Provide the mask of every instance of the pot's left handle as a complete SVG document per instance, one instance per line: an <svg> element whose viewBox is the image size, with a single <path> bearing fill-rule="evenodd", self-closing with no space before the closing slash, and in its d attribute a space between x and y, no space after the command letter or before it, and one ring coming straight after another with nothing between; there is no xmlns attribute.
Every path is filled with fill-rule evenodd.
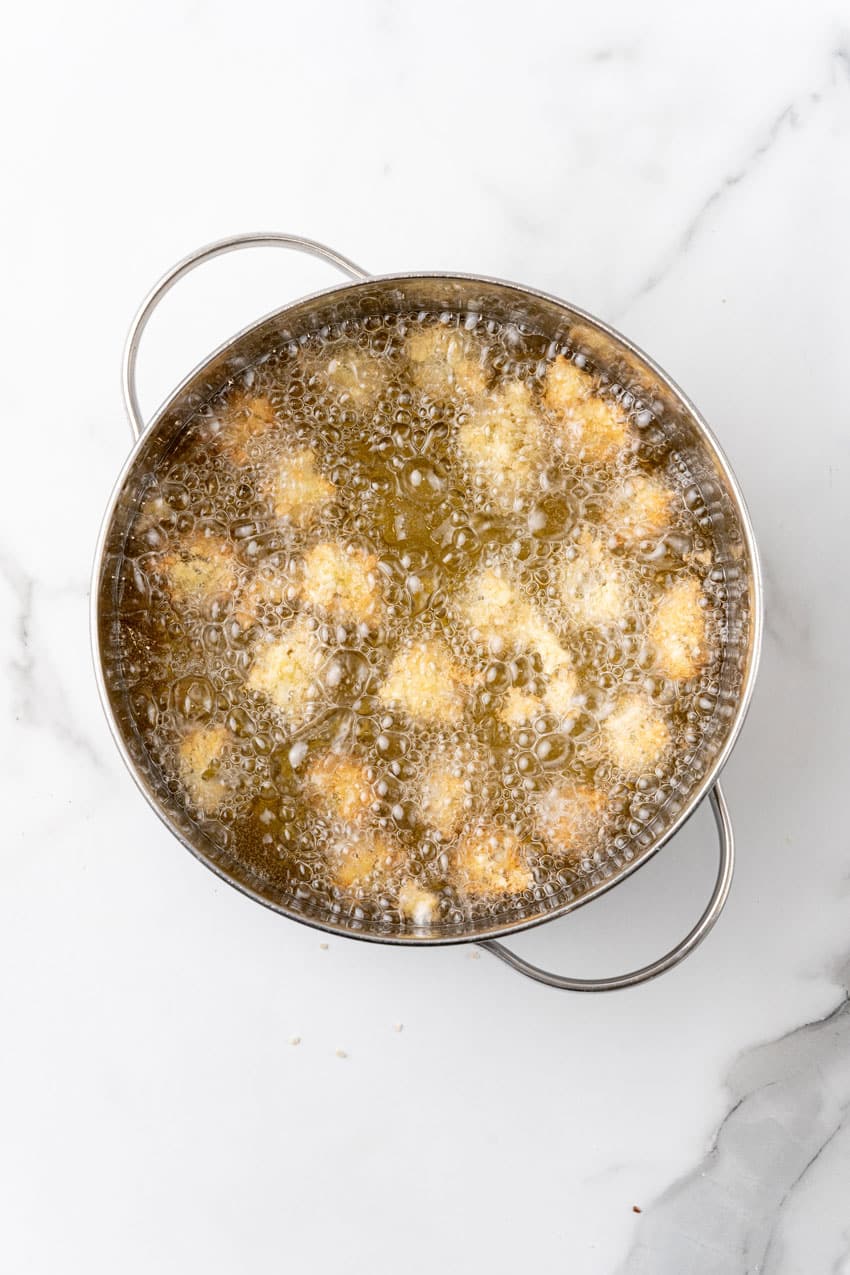
<svg viewBox="0 0 850 1275"><path fill-rule="evenodd" d="M237 235L218 240L197 250L177 263L154 286L141 305L131 325L125 346L122 367L123 397L130 425L135 439L140 439L145 427L138 398L136 383L136 368L138 349L142 335L151 316L160 301L178 280L206 261L243 248L272 246L300 251L326 261L335 266L352 280L361 281L370 279L370 274L345 257L323 244L298 236L284 233L268 232Z"/></svg>

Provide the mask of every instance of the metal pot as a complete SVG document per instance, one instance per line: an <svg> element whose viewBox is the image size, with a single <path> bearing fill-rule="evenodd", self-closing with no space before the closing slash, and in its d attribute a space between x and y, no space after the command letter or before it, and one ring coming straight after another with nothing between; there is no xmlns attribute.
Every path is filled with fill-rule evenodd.
<svg viewBox="0 0 850 1275"><path fill-rule="evenodd" d="M493 278L427 273L373 276L325 246L296 236L269 233L237 236L208 245L181 261L159 281L142 304L131 326L123 362L123 392L135 445L117 481L106 512L96 552L92 593L92 638L97 681L106 716L121 755L151 806L187 849L230 884L286 916L329 932L375 941L420 944L476 942L520 972L551 986L578 991L615 990L647 981L682 961L710 931L726 902L733 870L733 834L726 805L717 780L742 727L756 677L762 628L762 586L753 529L738 484L712 432L694 406L662 370L630 342L593 317L549 295ZM399 307L479 310L556 335L570 331L619 384L630 390L673 430L677 449L697 479L715 535L723 549L728 614L714 748L681 808L663 811L629 852L613 857L568 897L541 903L538 910L485 929L470 924L460 931L432 936L368 932L329 915L311 915L292 898L281 897L209 841L164 790L133 723L119 669L110 663L107 639L117 613L117 569L142 477L163 453L182 424L231 378L241 373L274 344L338 318L390 311ZM618 976L593 979L572 978L545 971L520 958L498 939L562 915L602 894L652 857L684 823L706 795L710 799L719 837L719 868L709 903L696 925L672 950L646 966ZM302 251L334 264L352 281L294 302L239 333L189 374L147 425L143 422L134 381L139 340L158 302L180 278L209 258L250 246L276 246Z"/></svg>

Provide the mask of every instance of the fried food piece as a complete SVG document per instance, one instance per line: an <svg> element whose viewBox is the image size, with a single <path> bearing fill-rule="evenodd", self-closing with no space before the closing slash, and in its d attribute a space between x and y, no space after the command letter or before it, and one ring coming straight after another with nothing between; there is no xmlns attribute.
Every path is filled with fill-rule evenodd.
<svg viewBox="0 0 850 1275"><path fill-rule="evenodd" d="M604 515L604 524L617 541L625 544L658 537L669 527L673 518L676 499L676 491L656 477L636 472L628 476L615 491Z"/></svg>
<svg viewBox="0 0 850 1275"><path fill-rule="evenodd" d="M387 678L377 694L384 703L401 707L410 717L425 723L452 725L457 724L463 716L466 700L466 689L471 680L470 675L455 661L449 648L441 639L433 638L414 642L398 651L391 663Z"/></svg>
<svg viewBox="0 0 850 1275"><path fill-rule="evenodd" d="M438 915L438 898L435 893L424 888L414 880L408 879L402 885L398 895L399 908L403 916L407 917L418 928L425 928L432 924Z"/></svg>
<svg viewBox="0 0 850 1275"><path fill-rule="evenodd" d="M373 798L373 793L366 766L359 759L339 753L330 752L314 760L308 769L305 780L305 787L310 801L324 812L351 824L358 822L367 814Z"/></svg>
<svg viewBox="0 0 850 1275"><path fill-rule="evenodd" d="M315 453L307 447L296 450L276 460L265 486L266 493L277 516L297 527L305 527L322 508L334 498L336 491L334 484L329 481L317 470Z"/></svg>
<svg viewBox="0 0 850 1275"><path fill-rule="evenodd" d="M575 556L564 558L560 573L560 593L562 602L573 623L580 628L614 625L623 620L633 608L633 597L626 570L622 564L599 540L584 535L575 546Z"/></svg>
<svg viewBox="0 0 850 1275"><path fill-rule="evenodd" d="M306 602L333 620L373 626L378 623L382 610L382 600L379 586L378 561L375 555L362 549L332 541L315 544L305 556L302 585L302 596Z"/></svg>
<svg viewBox="0 0 850 1275"><path fill-rule="evenodd" d="M344 404L350 404L356 411L368 411L374 407L386 389L389 380L390 366L388 360L351 345L346 345L334 350L330 359L317 365L314 374L330 392L338 396Z"/></svg>
<svg viewBox="0 0 850 1275"><path fill-rule="evenodd" d="M578 677L572 667L564 663L559 666L550 677L543 696L546 705L557 717L566 717L574 707L580 692Z"/></svg>
<svg viewBox="0 0 850 1275"><path fill-rule="evenodd" d="M623 694L614 709L601 725L601 738L603 750L612 763L630 776L637 776L654 768L663 758L671 744L671 734L667 719L661 710L642 692Z"/></svg>
<svg viewBox="0 0 850 1275"><path fill-rule="evenodd" d="M233 466L242 467L249 461L252 442L266 433L275 422L274 409L269 399L263 395L254 394L246 388L238 388L233 390L218 411L212 423L212 432L218 449Z"/></svg>
<svg viewBox="0 0 850 1275"><path fill-rule="evenodd" d="M294 723L303 717L318 677L323 658L323 652L305 617L301 616L292 622L275 641L259 643L246 685L252 690L270 700L286 723Z"/></svg>
<svg viewBox="0 0 850 1275"><path fill-rule="evenodd" d="M291 570L279 569L273 564L263 567L248 579L240 588L237 594L233 612L235 618L243 630L248 629L266 613L273 611L296 599L298 591Z"/></svg>
<svg viewBox="0 0 850 1275"><path fill-rule="evenodd" d="M544 703L538 696L526 693L517 687L510 687L504 695L498 714L499 720L511 727L527 724L535 720L544 710Z"/></svg>
<svg viewBox="0 0 850 1275"><path fill-rule="evenodd" d="M575 859L593 852L600 844L602 826L607 802L604 793L592 785L566 781L543 794L538 803L538 822L542 833L552 844L555 849L569 857Z"/></svg>
<svg viewBox="0 0 850 1275"><path fill-rule="evenodd" d="M571 657L547 622L501 569L489 567L475 575L460 596L457 605L460 616L471 627L473 639L488 645L492 649L497 648L499 642L523 647L539 653L545 674L552 674L558 669L571 663Z"/></svg>
<svg viewBox="0 0 850 1275"><path fill-rule="evenodd" d="M462 839L457 848L453 863L455 881L460 892L471 897L518 893L530 888L533 881L531 870L525 860L519 838L510 830L493 825L481 825Z"/></svg>
<svg viewBox="0 0 850 1275"><path fill-rule="evenodd" d="M563 356L558 356L548 369L544 381L543 394L544 402L553 414L559 436L568 453L592 463L603 464L613 461L627 445L629 434L627 416L614 400L602 398L593 393L593 381L591 375Z"/></svg>
<svg viewBox="0 0 850 1275"><path fill-rule="evenodd" d="M353 829L332 848L329 863L333 882L342 891L359 893L381 889L400 861L402 853L401 848L380 832L369 829Z"/></svg>
<svg viewBox="0 0 850 1275"><path fill-rule="evenodd" d="M661 597L648 628L648 637L653 648L656 667L672 680L683 680L694 677L710 658L706 613L701 603L703 595L699 581L694 576L684 576L676 581Z"/></svg>
<svg viewBox="0 0 850 1275"><path fill-rule="evenodd" d="M224 602L230 597L237 585L237 570L232 549L225 541L215 537L196 534L162 557L154 569L162 578L176 608L194 608L207 609L217 602Z"/></svg>
<svg viewBox="0 0 850 1275"><path fill-rule="evenodd" d="M453 765L442 759L436 759L425 773L422 783L419 809L423 824L428 828L440 833L444 839L450 839L456 835L463 823L466 809L467 791L460 763Z"/></svg>
<svg viewBox="0 0 850 1275"><path fill-rule="evenodd" d="M517 640L540 656L543 672L553 680L557 677L568 680L570 668L572 664L572 656L548 623L534 608L530 607L526 612L518 614Z"/></svg>
<svg viewBox="0 0 850 1275"><path fill-rule="evenodd" d="M498 715L500 720L510 726L518 726L530 723L548 710L559 718L566 718L574 708L580 693L578 678L573 669L567 664L561 664L550 677L542 696L527 693L516 687L511 687L504 696Z"/></svg>
<svg viewBox="0 0 850 1275"><path fill-rule="evenodd" d="M194 804L206 815L214 815L226 799L228 786L221 772L221 766L229 736L225 727L200 727L190 731L181 741L178 748L178 774L180 780Z"/></svg>
<svg viewBox="0 0 850 1275"><path fill-rule="evenodd" d="M450 326L439 326L413 329L406 338L404 350L411 380L416 387L434 398L443 399L459 394L469 399L474 399L486 391L488 378L484 364L485 352L479 338L469 331Z"/></svg>
<svg viewBox="0 0 850 1275"><path fill-rule="evenodd" d="M457 446L475 476L483 480L488 495L502 509L510 511L520 496L530 488L535 469L539 467L545 438L544 422L525 383L515 379L487 397L478 399L457 430Z"/></svg>
<svg viewBox="0 0 850 1275"><path fill-rule="evenodd" d="M463 619L485 639L494 636L512 642L515 631L517 612L525 601L513 584L499 569L487 568L473 577L459 598L458 609Z"/></svg>

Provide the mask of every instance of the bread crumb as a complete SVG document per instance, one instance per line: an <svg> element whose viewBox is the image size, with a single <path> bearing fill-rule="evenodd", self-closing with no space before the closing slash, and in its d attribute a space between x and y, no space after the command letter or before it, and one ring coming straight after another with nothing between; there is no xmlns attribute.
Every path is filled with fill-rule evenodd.
<svg viewBox="0 0 850 1275"><path fill-rule="evenodd" d="M624 620L632 608L632 594L626 572L620 562L600 541L586 534L576 543L574 556L565 558L562 564L560 576L561 599L568 615L577 628L590 628L616 624Z"/></svg>
<svg viewBox="0 0 850 1275"><path fill-rule="evenodd" d="M180 779L193 802L207 815L215 814L224 801L229 788L221 772L222 759L228 739L228 731L223 727L200 727L190 731L181 741L178 748L178 771Z"/></svg>
<svg viewBox="0 0 850 1275"><path fill-rule="evenodd" d="M545 673L552 674L557 669L571 662L571 657L543 616L539 614L531 602L501 567L488 567L476 574L462 591L457 606L459 615L473 630L472 636L492 649L500 641L538 652Z"/></svg>
<svg viewBox="0 0 850 1275"><path fill-rule="evenodd" d="M275 413L270 400L265 396L252 394L244 388L237 388L231 392L224 404L219 407L212 423L212 432L218 449L233 466L242 468L250 458L251 445L254 440L266 432L275 423Z"/></svg>
<svg viewBox="0 0 850 1275"><path fill-rule="evenodd" d="M336 491L335 485L325 478L317 468L315 453L309 448L300 448L277 460L274 470L269 475L265 484L266 493L277 517L299 527L307 526L315 514L334 498Z"/></svg>
<svg viewBox="0 0 850 1275"><path fill-rule="evenodd" d="M476 404L474 412L460 424L456 436L458 448L475 475L485 481L487 494L500 508L509 511L528 486L535 469L539 465L545 437L544 423L526 384L520 381L512 381Z"/></svg>
<svg viewBox="0 0 850 1275"><path fill-rule="evenodd" d="M415 386L434 398L447 398L459 393L468 398L475 398L485 392L487 384L487 374L484 364L484 348L478 338L469 331L446 325L414 329L406 339L405 350L410 378Z"/></svg>
<svg viewBox="0 0 850 1275"><path fill-rule="evenodd" d="M595 849L601 847L601 836L607 801L604 793L589 784L565 781L544 793L538 803L538 817L541 830L557 851L574 860L590 854Z"/></svg>
<svg viewBox="0 0 850 1275"><path fill-rule="evenodd" d="M178 547L164 555L154 567L156 574L161 575L174 605L179 608L189 607L210 608L214 603L227 601L237 585L237 571L231 547L219 538L197 534L181 542Z"/></svg>
<svg viewBox="0 0 850 1275"><path fill-rule="evenodd" d="M701 603L703 595L699 581L692 575L678 580L662 595L648 629L648 635L657 668L668 677L678 681L694 677L708 661L710 654L708 645L706 612Z"/></svg>
<svg viewBox="0 0 850 1275"><path fill-rule="evenodd" d="M378 623L382 610L377 557L365 550L331 541L315 544L305 556L303 572L302 595L306 602L333 620L371 625Z"/></svg>
<svg viewBox="0 0 850 1275"><path fill-rule="evenodd" d="M331 870L334 883L341 891L355 892L367 886L379 888L398 863L400 851L398 845L394 843L382 832L362 829L350 829L347 835L341 839L331 853Z"/></svg>
<svg viewBox="0 0 850 1275"><path fill-rule="evenodd" d="M426 889L413 880L408 880L403 883L398 896L399 907L402 914L418 928L426 928L431 925L436 918L438 903L437 896L431 891Z"/></svg>
<svg viewBox="0 0 850 1275"><path fill-rule="evenodd" d="M524 858L519 838L508 829L485 825L477 828L462 839L455 853L453 867L458 890L470 897L522 892L530 887L534 878Z"/></svg>
<svg viewBox="0 0 850 1275"><path fill-rule="evenodd" d="M310 765L305 778L305 787L311 804L349 823L356 823L365 816L373 799L372 787L364 763L353 757L333 752L329 752L319 757Z"/></svg>
<svg viewBox="0 0 850 1275"><path fill-rule="evenodd" d="M464 778L459 764L453 765L448 761L437 758L423 776L420 799L420 813L424 825L439 832L445 838L450 838L458 832L464 818L466 791Z"/></svg>
<svg viewBox="0 0 850 1275"><path fill-rule="evenodd" d="M613 461L628 443L628 421L618 403L614 399L600 397L594 393L594 384L591 375L563 356L558 356L546 373L543 394L545 403L554 415L556 428L567 452L594 463L603 464Z"/></svg>
<svg viewBox="0 0 850 1275"><path fill-rule="evenodd" d="M378 357L349 344L335 350L328 363L319 364L315 374L331 392L339 395L342 402L349 405L357 411L366 411L374 407L387 387L389 376L389 364L386 358Z"/></svg>
<svg viewBox="0 0 850 1275"><path fill-rule="evenodd" d="M616 490L603 516L603 524L617 542L626 544L659 537L671 524L676 496L675 491L658 478L642 473L635 473L627 476Z"/></svg>
<svg viewBox="0 0 850 1275"><path fill-rule="evenodd" d="M559 667L550 678L544 693L544 700L548 708L558 717L562 718L567 717L574 708L579 697L580 691L577 675L572 668L564 664Z"/></svg>
<svg viewBox="0 0 850 1275"><path fill-rule="evenodd" d="M466 699L466 688L471 679L466 670L456 663L447 645L440 638L416 641L397 652L390 666L387 678L378 692L380 700L389 705L397 705L415 719L430 723L457 724L463 716Z"/></svg>
<svg viewBox="0 0 850 1275"><path fill-rule="evenodd" d="M612 713L602 722L601 731L603 747L610 760L623 771L633 776L653 769L663 757L671 743L671 734L665 715L643 692L622 694Z"/></svg>
<svg viewBox="0 0 850 1275"><path fill-rule="evenodd" d="M538 696L525 693L519 687L510 687L505 694L499 709L498 718L505 724L511 727L531 722L540 715L544 708L543 702Z"/></svg>
<svg viewBox="0 0 850 1275"><path fill-rule="evenodd" d="M262 642L257 646L253 664L245 684L252 690L266 697L287 722L294 722L302 717L309 701L322 661L322 652L315 635L303 615L291 623L277 641Z"/></svg>

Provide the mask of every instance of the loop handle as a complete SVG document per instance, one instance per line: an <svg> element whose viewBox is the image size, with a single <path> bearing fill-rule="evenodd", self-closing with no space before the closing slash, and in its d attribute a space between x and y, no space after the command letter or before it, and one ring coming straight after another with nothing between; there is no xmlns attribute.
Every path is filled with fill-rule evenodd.
<svg viewBox="0 0 850 1275"><path fill-rule="evenodd" d="M622 975L595 979L582 979L559 975L545 970L518 956L502 943L495 940L484 941L479 945L523 975L554 988L582 992L613 991L645 983L672 968L689 955L708 934L720 916L728 896L734 869L734 836L728 809L720 786L717 782L710 792L709 797L719 837L720 857L716 881L707 907L694 927L676 946L654 962Z"/></svg>
<svg viewBox="0 0 850 1275"><path fill-rule="evenodd" d="M159 303L178 280L208 260L243 248L273 246L304 252L332 264L354 281L366 281L372 276L345 257L321 243L301 237L284 233L269 232L236 235L213 242L195 251L172 267L154 286L142 303L131 325L124 350L122 365L122 382L124 402L134 439L139 440L145 427L139 403L136 382L136 366L139 343L148 321Z"/></svg>

